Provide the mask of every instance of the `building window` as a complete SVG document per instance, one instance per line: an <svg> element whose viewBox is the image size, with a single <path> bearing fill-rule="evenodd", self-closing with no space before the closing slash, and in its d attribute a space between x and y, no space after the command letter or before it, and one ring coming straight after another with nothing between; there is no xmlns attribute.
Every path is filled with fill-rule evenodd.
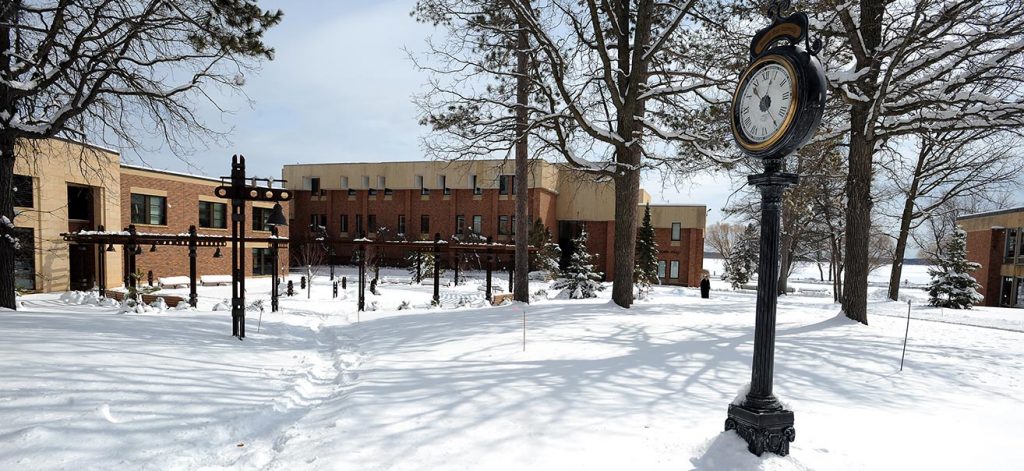
<svg viewBox="0 0 1024 471"><path fill-rule="evenodd" d="M430 232L429 223L429 216L427 215L421 215L421 219L420 230L421 233L426 234Z"/></svg>
<svg viewBox="0 0 1024 471"><path fill-rule="evenodd" d="M1018 233L1017 229L1012 228L1006 230L1005 253L1004 257L1007 259L1011 259L1014 258L1016 254L1017 238Z"/></svg>
<svg viewBox="0 0 1024 471"><path fill-rule="evenodd" d="M92 221L93 206L92 193L91 188L87 187L69 185L67 188L67 211L68 219L73 220Z"/></svg>
<svg viewBox="0 0 1024 471"><path fill-rule="evenodd" d="M670 278L677 279L679 278L679 274L680 262L676 260L672 260L670 263Z"/></svg>
<svg viewBox="0 0 1024 471"><path fill-rule="evenodd" d="M384 176L378 176L377 179L377 188L381 190L385 189L386 187L386 177Z"/></svg>
<svg viewBox="0 0 1024 471"><path fill-rule="evenodd" d="M478 235L482 233L482 216L478 215L474 215L472 222L472 231Z"/></svg>
<svg viewBox="0 0 1024 471"><path fill-rule="evenodd" d="M1001 277L1000 298L999 305L1005 307L1010 307L1012 298L1013 278L1011 277Z"/></svg>
<svg viewBox="0 0 1024 471"><path fill-rule="evenodd" d="M439 189L443 189L447 188L446 181L446 176L444 175L438 175L437 178L437 185Z"/></svg>
<svg viewBox="0 0 1024 471"><path fill-rule="evenodd" d="M15 252L14 268L15 288L26 290L36 290L35 269L34 230L31 228L25 228L17 227L12 230L12 235L19 241L19 247Z"/></svg>
<svg viewBox="0 0 1024 471"><path fill-rule="evenodd" d="M397 229L397 233L401 234L405 234L406 230L406 220L405 215L399 215L398 218Z"/></svg>
<svg viewBox="0 0 1024 471"><path fill-rule="evenodd" d="M681 241L681 223L673 222L671 228L671 241Z"/></svg>
<svg viewBox="0 0 1024 471"><path fill-rule="evenodd" d="M311 230L317 230L321 227L326 227L327 219L325 214L311 214Z"/></svg>
<svg viewBox="0 0 1024 471"><path fill-rule="evenodd" d="M514 175L500 175L499 178L499 194L504 195L515 194L514 181Z"/></svg>
<svg viewBox="0 0 1024 471"><path fill-rule="evenodd" d="M257 231L270 231L270 226L267 222L272 212L272 208L256 207L252 207L252 230ZM226 207L221 209L226 212ZM220 203L212 203L215 205ZM227 227L226 226L217 226L220 227Z"/></svg>
<svg viewBox="0 0 1024 471"><path fill-rule="evenodd" d="M367 216L367 223L369 232L376 233L378 228L377 223L376 217L373 213Z"/></svg>
<svg viewBox="0 0 1024 471"><path fill-rule="evenodd" d="M135 224L166 225L166 197L137 194L131 194L131 222Z"/></svg>
<svg viewBox="0 0 1024 471"><path fill-rule="evenodd" d="M226 204L222 203L209 202L205 201L199 201L198 206L198 217L199 227L206 228L226 228ZM254 213L253 228L256 229L256 215L255 210L258 208L254 208Z"/></svg>
<svg viewBox="0 0 1024 471"><path fill-rule="evenodd" d="M368 175L365 175L361 176L361 184L363 189L369 189L370 187L370 179Z"/></svg>
<svg viewBox="0 0 1024 471"><path fill-rule="evenodd" d="M509 217L505 215L500 215L498 218L498 235L509 235Z"/></svg>
<svg viewBox="0 0 1024 471"><path fill-rule="evenodd" d="M455 222L455 234L460 235L464 234L465 224L465 215L457 215Z"/></svg>
<svg viewBox="0 0 1024 471"><path fill-rule="evenodd" d="M363 234L363 219L361 214L356 214L355 217L355 227L357 235L361 237Z"/></svg>
<svg viewBox="0 0 1024 471"><path fill-rule="evenodd" d="M349 180L348 176L344 176L340 177L340 188L343 190L348 190L349 188Z"/></svg>
<svg viewBox="0 0 1024 471"><path fill-rule="evenodd" d="M482 189L479 187L478 182L477 175L470 175L469 179L470 187L473 191L473 195L478 195L482 194Z"/></svg>
<svg viewBox="0 0 1024 471"><path fill-rule="evenodd" d="M421 175L416 175L415 178L415 188L421 189L420 190L421 194L429 194L429 190L427 190L424 186L424 177Z"/></svg>
<svg viewBox="0 0 1024 471"><path fill-rule="evenodd" d="M1018 277L1016 280L1016 297L1014 307L1019 308L1024 308L1024 277Z"/></svg>
<svg viewBox="0 0 1024 471"><path fill-rule="evenodd" d="M34 187L33 178L30 176L18 175L16 173L13 177L14 195L14 207L34 208Z"/></svg>
<svg viewBox="0 0 1024 471"><path fill-rule="evenodd" d="M310 190L313 195L317 195L321 194L321 190L320 179L319 177L311 177L310 180Z"/></svg>
<svg viewBox="0 0 1024 471"><path fill-rule="evenodd" d="M515 216L511 216L510 221L510 234L515 235L516 233L516 220Z"/></svg>
<svg viewBox="0 0 1024 471"><path fill-rule="evenodd" d="M659 279L664 279L666 276L666 262L663 260L659 260L658 263L658 275Z"/></svg>
<svg viewBox="0 0 1024 471"><path fill-rule="evenodd" d="M252 250L253 255L252 270L252 275L269 275L273 274L273 263L272 250L268 248L257 248Z"/></svg>
<svg viewBox="0 0 1024 471"><path fill-rule="evenodd" d="M339 217L339 229L341 233L348 233L348 215L342 213Z"/></svg>

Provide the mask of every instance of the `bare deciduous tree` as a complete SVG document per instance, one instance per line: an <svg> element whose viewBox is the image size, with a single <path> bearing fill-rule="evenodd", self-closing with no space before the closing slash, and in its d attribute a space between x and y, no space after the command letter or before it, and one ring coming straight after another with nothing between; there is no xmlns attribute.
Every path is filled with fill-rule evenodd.
<svg viewBox="0 0 1024 471"><path fill-rule="evenodd" d="M34 0L11 0L0 3L0 188L11 189L17 142L64 136L84 140L104 140L123 147L139 146L143 135L158 134L176 151L184 150L198 138L216 135L195 115L197 101L213 101L207 91L210 87L241 88L245 73L252 70L256 60L273 58L273 50L263 43L263 33L282 19L281 11L262 11L253 0L182 0L171 2L160 0L63 0L58 2ZM15 308L13 276L0 277L0 307ZM14 246L0 241L0 272L13 273ZM13 196L10 191L0 191L0 215L13 220Z"/></svg>
<svg viewBox="0 0 1024 471"><path fill-rule="evenodd" d="M846 100L849 111L849 172L847 177L846 266L845 286L842 300L844 313L852 319L867 324L867 280L869 269L870 228L873 203L872 179L878 152L887 141L922 132L954 132L978 129L1017 128L1024 120L1024 109L1019 103L1024 61L1024 3L1002 2L913 0L905 2L890 2L883 0L863 0L858 2L825 2L815 14L827 40L826 49L836 63L849 65L831 69L828 74L831 91Z"/></svg>
<svg viewBox="0 0 1024 471"><path fill-rule="evenodd" d="M888 207L899 210L892 217L900 222L895 242L888 292L889 299L897 300L902 276L902 269L911 232L917 229L927 216L941 210L949 200L965 197L987 199L989 195L998 194L1000 190L1019 181L1019 170L1024 164L1019 151L1020 142L1012 134L986 129L933 133L927 132L916 135L912 143L916 151L909 158L898 155L890 161L881 161L882 177L895 193Z"/></svg>

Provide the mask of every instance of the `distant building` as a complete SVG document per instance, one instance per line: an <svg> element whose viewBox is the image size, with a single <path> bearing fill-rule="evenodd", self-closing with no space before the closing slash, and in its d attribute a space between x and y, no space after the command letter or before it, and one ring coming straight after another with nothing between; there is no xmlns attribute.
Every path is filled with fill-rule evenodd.
<svg viewBox="0 0 1024 471"><path fill-rule="evenodd" d="M974 275L982 285L983 305L1024 308L1024 207L1012 209L974 214L958 218L957 222L967 233L967 245L968 259L982 265Z"/></svg>
<svg viewBox="0 0 1024 471"><path fill-rule="evenodd" d="M298 239L308 237L310 225L326 226L330 238L351 239L365 233L372 238L380 228L386 227L392 233L401 233L411 240L431 239L438 232L445 239L468 236L473 233L505 243L513 241L515 221L514 161L477 160L462 162L419 161L415 162L346 163L284 165L283 176L295 195L292 205L292 234ZM589 235L588 250L597 256L597 268L610 280L614 273L613 260L614 226L616 219L612 182L594 182L593 177L560 165L537 161L531 165L529 187L529 211L531 220L541 219L563 251L563 262L573 251L571 239L585 227ZM661 256L659 262L663 284L698 286L702 269L706 207L702 205L651 205L652 219ZM334 262L348 263L351 254L342 247ZM650 194L640 189L640 204L650 203ZM643 207L638 209L638 219L643 217Z"/></svg>
<svg viewBox="0 0 1024 471"><path fill-rule="evenodd" d="M98 273L98 246L64 242L60 233L97 229L101 224L108 231L120 231L133 224L143 233L185 234L190 225L196 225L200 234L230 235L228 201L215 197L212 190L220 184L220 179L167 172L121 164L119 152L66 140L52 139L19 146L15 168L15 234L22 248L16 252L15 286L21 290L43 292L92 289L103 275L107 286L121 286L126 274L120 246L106 253L106 273ZM137 258L136 268L143 272L143 283L150 271L155 278L188 275L188 249L182 246L160 246L154 253L147 246ZM231 273L229 256L213 258L214 248L201 248L199 254L198 275L226 275ZM263 223L274 203L248 203L247 208L247 235L258 237L270 235ZM265 244L248 244L250 258L247 265L254 275L269 274L269 250ZM224 158L225 174L230 171L230 159ZM282 249L283 260L287 260L287 249ZM282 228L281 235L287 235L287 228Z"/></svg>

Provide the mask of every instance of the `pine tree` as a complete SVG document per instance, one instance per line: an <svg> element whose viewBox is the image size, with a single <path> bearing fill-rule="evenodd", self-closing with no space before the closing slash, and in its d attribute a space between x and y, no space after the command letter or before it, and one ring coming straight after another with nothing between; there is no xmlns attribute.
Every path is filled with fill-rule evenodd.
<svg viewBox="0 0 1024 471"><path fill-rule="evenodd" d="M530 267L531 271L543 271L548 273L551 278L557 278L559 270L559 260L561 256L561 250L558 245L551 242L552 237L549 229L545 226L540 218L537 218L530 229L528 238L530 246L536 250L531 253Z"/></svg>
<svg viewBox="0 0 1024 471"><path fill-rule="evenodd" d="M971 273L980 268L980 264L966 260L966 233L957 226L943 253L939 255L936 268L929 268L929 273L932 278L929 288L929 303L933 306L957 309L969 309L977 302L981 301L983 297L978 291L980 285Z"/></svg>
<svg viewBox="0 0 1024 471"><path fill-rule="evenodd" d="M654 284L661 284L658 275L658 250L655 238L655 231L651 221L650 208L647 204L642 224L637 233L636 250L636 269L634 273L634 282L638 289L639 298L644 298Z"/></svg>
<svg viewBox="0 0 1024 471"><path fill-rule="evenodd" d="M582 299L596 297L596 292L605 289L600 282L603 277L602 273L593 271L593 255L586 250L587 234L584 229L578 237L573 240L575 251L571 258L570 263L560 279L553 285L553 289L562 289L570 299Z"/></svg>
<svg viewBox="0 0 1024 471"><path fill-rule="evenodd" d="M759 248L759 236L757 228L753 223L747 225L737 244L729 258L725 259L725 276L730 281L733 288L736 289L749 282L754 273L758 262Z"/></svg>
<svg viewBox="0 0 1024 471"><path fill-rule="evenodd" d="M413 279L414 283L420 283L424 279L432 281L434 276L434 270L437 266L434 252L430 251L424 251L422 252L410 252L406 259L409 264L408 270ZM445 270L440 268L439 278L444 276ZM419 277L417 280L417 264L419 264Z"/></svg>

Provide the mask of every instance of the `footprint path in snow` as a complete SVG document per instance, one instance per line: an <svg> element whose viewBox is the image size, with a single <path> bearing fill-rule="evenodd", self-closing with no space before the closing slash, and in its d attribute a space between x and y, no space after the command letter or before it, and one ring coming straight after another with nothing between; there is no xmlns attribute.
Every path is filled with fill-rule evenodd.
<svg viewBox="0 0 1024 471"><path fill-rule="evenodd" d="M268 372L268 376L291 377L291 386L273 401L269 409L254 410L252 419L238 426L239 436L249 436L251 440L239 442L245 446L221 453L218 460L225 469L267 469L273 467L278 454L284 450L290 441L298 435L295 424L326 400L345 394L358 382L360 368L366 356L360 351L353 339L340 333L338 327L312 326L315 336L317 348L313 351L299 353L298 366L288 371Z"/></svg>

